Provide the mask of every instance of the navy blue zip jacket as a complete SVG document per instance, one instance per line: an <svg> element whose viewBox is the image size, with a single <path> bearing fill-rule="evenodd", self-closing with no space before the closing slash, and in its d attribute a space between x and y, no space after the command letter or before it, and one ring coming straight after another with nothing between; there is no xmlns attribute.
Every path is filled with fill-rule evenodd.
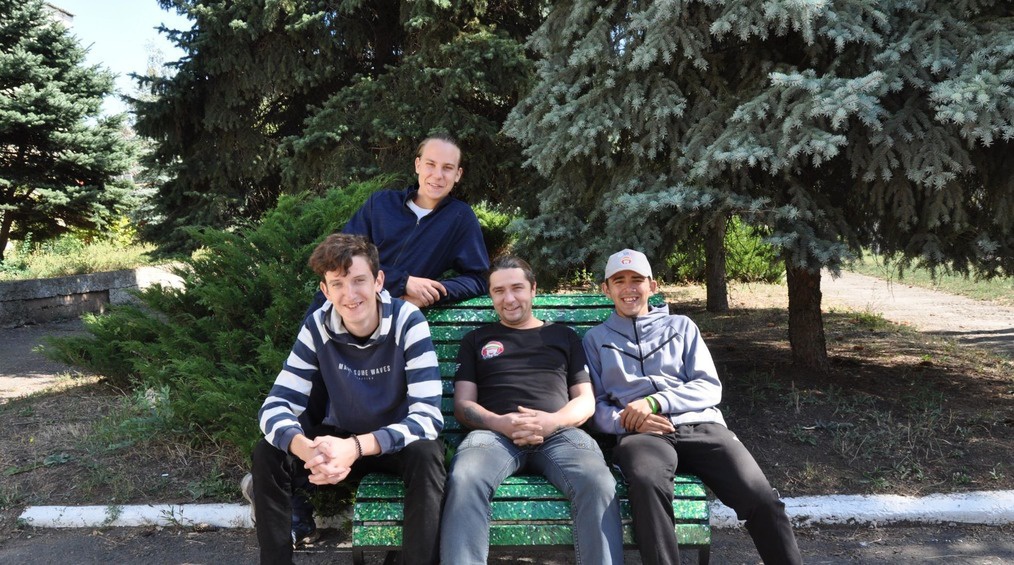
<svg viewBox="0 0 1014 565"><path fill-rule="evenodd" d="M417 187L410 187L400 191L382 190L374 193L346 224L343 233L365 236L378 247L381 267L385 274L384 286L393 297L404 296L408 275L438 280L444 285L448 293L444 301L456 301L486 294L487 286L484 275L490 264L478 220L470 206L452 196L445 197L431 213L419 220L408 205L418 191ZM441 276L448 270L455 270L456 276L441 280Z"/></svg>
<svg viewBox="0 0 1014 565"><path fill-rule="evenodd" d="M431 213L419 219L407 205L419 191L416 185L402 190L381 190L374 193L350 219L342 231L349 234L365 236L378 247L381 269L385 274L384 288L394 297L403 297L409 275L441 281L448 294L438 302L453 302L487 294L485 274L490 264L478 219L469 205L450 195L443 199ZM307 315L324 304L323 294L318 291ZM452 269L457 275L442 280L442 275Z"/></svg>

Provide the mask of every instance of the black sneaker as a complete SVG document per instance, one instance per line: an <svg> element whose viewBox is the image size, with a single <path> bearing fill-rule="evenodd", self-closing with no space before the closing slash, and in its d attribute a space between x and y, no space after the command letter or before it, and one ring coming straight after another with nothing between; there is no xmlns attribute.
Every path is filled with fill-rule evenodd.
<svg viewBox="0 0 1014 565"><path fill-rule="evenodd" d="M304 546L312 545L319 537L319 533L314 520L311 516L300 516L292 515L291 534L294 549Z"/></svg>

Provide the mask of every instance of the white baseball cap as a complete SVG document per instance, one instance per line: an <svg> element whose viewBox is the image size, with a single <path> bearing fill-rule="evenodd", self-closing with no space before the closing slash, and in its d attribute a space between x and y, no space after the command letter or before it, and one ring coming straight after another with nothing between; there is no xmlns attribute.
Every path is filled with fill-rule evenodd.
<svg viewBox="0 0 1014 565"><path fill-rule="evenodd" d="M644 254L638 251L629 249L625 249L610 256L607 262L605 270L605 279L608 279L616 273L625 270L629 270L648 278L652 278L652 270L647 258Z"/></svg>

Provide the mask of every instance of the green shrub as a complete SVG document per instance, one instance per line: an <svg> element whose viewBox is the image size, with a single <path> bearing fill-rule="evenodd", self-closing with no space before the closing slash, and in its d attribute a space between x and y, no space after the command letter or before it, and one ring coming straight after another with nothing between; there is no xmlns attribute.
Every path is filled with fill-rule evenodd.
<svg viewBox="0 0 1014 565"><path fill-rule="evenodd" d="M730 218L725 238L726 256L726 277L728 281L777 283L784 277L784 265L773 247L763 241L763 232L741 221L738 216ZM696 245L679 249L670 255L667 261L669 272L664 274L673 282L705 282L705 254L703 241Z"/></svg>
<svg viewBox="0 0 1014 565"><path fill-rule="evenodd" d="M510 251L514 242L514 236L507 231L507 227L518 215L517 211L510 212L484 201L473 206L481 227L485 244L491 259L499 255Z"/></svg>
<svg viewBox="0 0 1014 565"><path fill-rule="evenodd" d="M170 391L175 424L191 430L199 429L216 441L229 443L246 452L260 435L255 416L296 336L304 314L319 281L305 263L318 241L344 224L370 194L390 181L383 178L330 191L325 197L284 196L257 226L233 232L211 230L191 232L202 248L175 271L185 280L185 290L154 286L140 293L143 307L114 307L108 316L90 316L85 320L91 336L66 338L50 341L57 359L87 367L121 386Z"/></svg>

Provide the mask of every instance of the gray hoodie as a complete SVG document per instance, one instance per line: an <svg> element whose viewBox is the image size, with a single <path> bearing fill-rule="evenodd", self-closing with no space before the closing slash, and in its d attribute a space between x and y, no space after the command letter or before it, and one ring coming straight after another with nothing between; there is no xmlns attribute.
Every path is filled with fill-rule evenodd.
<svg viewBox="0 0 1014 565"><path fill-rule="evenodd" d="M627 433L620 425L619 412L630 402L652 394L659 402L662 414L667 414L674 425L696 423L717 423L726 425L718 405L721 399L722 388L713 360L697 326L688 317L668 314L668 306L660 306L635 319L621 317L614 312L604 323L589 330L583 341L596 397L596 407L592 425L599 431L618 435Z"/></svg>

